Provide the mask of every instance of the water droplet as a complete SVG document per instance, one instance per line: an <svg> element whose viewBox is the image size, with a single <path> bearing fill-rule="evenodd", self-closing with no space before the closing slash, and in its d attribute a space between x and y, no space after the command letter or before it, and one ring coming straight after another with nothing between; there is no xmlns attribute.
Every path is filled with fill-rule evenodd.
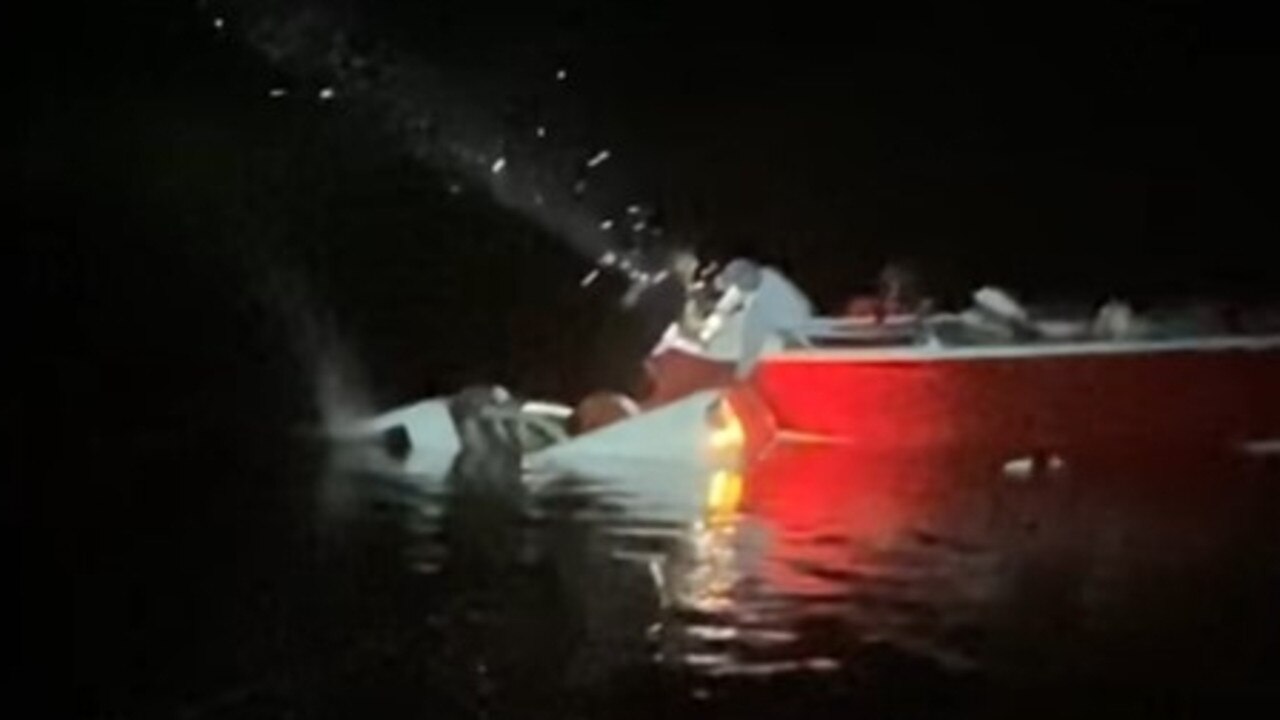
<svg viewBox="0 0 1280 720"><path fill-rule="evenodd" d="M611 156L610 150L604 149L597 153L587 161L587 167L592 168L599 166L608 160Z"/></svg>
<svg viewBox="0 0 1280 720"><path fill-rule="evenodd" d="M457 183L451 183L448 188L450 195L459 195L462 191L462 187Z"/></svg>
<svg viewBox="0 0 1280 720"><path fill-rule="evenodd" d="M498 157L493 163L491 167L492 174L498 174L502 172L506 165L506 161L505 157Z"/></svg>
<svg viewBox="0 0 1280 720"><path fill-rule="evenodd" d="M557 81L562 82L566 80L568 74L566 68L560 68L556 70L555 78Z"/></svg>
<svg viewBox="0 0 1280 720"><path fill-rule="evenodd" d="M328 101L333 99L336 95L334 88L327 86L320 89L318 93L318 98L323 101Z"/></svg>
<svg viewBox="0 0 1280 720"><path fill-rule="evenodd" d="M615 222L611 219L606 219L601 222L599 226L601 230L607 231L613 228Z"/></svg>
<svg viewBox="0 0 1280 720"><path fill-rule="evenodd" d="M268 95L272 98L281 98L286 96L288 92L286 88L280 87L270 88Z"/></svg>
<svg viewBox="0 0 1280 720"><path fill-rule="evenodd" d="M221 17L215 17L213 21L213 25L215 29L220 30L224 29L225 25L225 20Z"/></svg>
<svg viewBox="0 0 1280 720"><path fill-rule="evenodd" d="M547 130L545 126L538 126L536 130L536 136L539 138L545 138L547 135Z"/></svg>
<svg viewBox="0 0 1280 720"><path fill-rule="evenodd" d="M627 207L627 213L634 215L639 215L642 210L641 206L636 204L632 204Z"/></svg>

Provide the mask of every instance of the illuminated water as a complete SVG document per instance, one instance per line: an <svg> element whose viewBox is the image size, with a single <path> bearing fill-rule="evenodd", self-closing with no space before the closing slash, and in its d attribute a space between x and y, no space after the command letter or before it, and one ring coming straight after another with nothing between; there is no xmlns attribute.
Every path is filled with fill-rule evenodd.
<svg viewBox="0 0 1280 720"><path fill-rule="evenodd" d="M401 546L405 572L436 579L465 576L474 602L491 614L477 620L498 646L474 659L490 670L507 665L510 700L528 712L525 662L536 664L560 696L590 703L599 714L741 711L780 715L798 703L822 718L850 712L985 715L1031 711L1073 713L1116 707L1209 708L1214 703L1272 699L1265 668L1274 660L1279 625L1270 611L1280 556L1275 464L1183 458L1176 464L1149 459L1032 480L1011 480L949 458L847 458L832 450L809 450L748 476L745 511L734 517L707 518L691 505L688 523L669 523L599 509L590 493L558 493L543 499L466 491L465 486L392 503L410 537ZM536 621L524 592L540 586L539 572L555 581L563 606ZM541 625L560 615L562 636L530 636L525 621ZM543 643L556 647L557 671L549 671ZM492 674L499 696L505 681Z"/></svg>

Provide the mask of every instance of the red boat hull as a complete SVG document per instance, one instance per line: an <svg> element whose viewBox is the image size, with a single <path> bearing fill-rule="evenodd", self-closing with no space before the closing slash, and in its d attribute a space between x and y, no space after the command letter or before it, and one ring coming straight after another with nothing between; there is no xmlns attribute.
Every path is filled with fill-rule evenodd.
<svg viewBox="0 0 1280 720"><path fill-rule="evenodd" d="M1192 350L948 358L841 359L837 356L778 356L764 359L745 387L737 389L734 403L740 413L770 416L743 422L750 427L822 437L868 449L885 450L989 447L1019 453L1112 446L1149 447L1174 443L1216 445L1280 438L1280 347L1262 349ZM772 440L756 437L752 444L758 447Z"/></svg>

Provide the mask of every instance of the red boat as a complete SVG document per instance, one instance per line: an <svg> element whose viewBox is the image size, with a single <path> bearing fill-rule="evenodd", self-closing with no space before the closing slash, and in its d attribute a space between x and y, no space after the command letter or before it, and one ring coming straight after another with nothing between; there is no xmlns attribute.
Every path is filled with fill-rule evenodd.
<svg viewBox="0 0 1280 720"><path fill-rule="evenodd" d="M860 452L977 452L1003 464L1010 473L1031 473L1098 455L1157 453L1167 446L1268 454L1280 452L1280 314L1221 314L1200 308L1142 313L1116 302L1066 315L1021 306L1001 291L986 287L974 294L973 306L961 312L876 312L867 316L815 317L804 294L772 268L754 268L719 286L721 295L701 325L674 324L650 357L652 388L645 398L630 399L602 392L572 407L543 403L520 403L506 396L459 415L457 403L438 398L389 412L357 427L357 433L398 433L403 443L443 466L479 432L463 415L515 437L526 468L536 473L611 474L617 465L641 460L719 468L748 466L781 440L842 445Z"/></svg>
<svg viewBox="0 0 1280 720"><path fill-rule="evenodd" d="M1002 292L988 288L975 293L975 307L963 313L871 318L811 319L775 332L761 353L732 382L715 415L721 445L741 444L744 463L752 461L780 439L833 443L871 452L978 450L1036 469L1048 463L1098 454L1151 453L1175 445L1181 450L1222 448L1253 453L1280 452L1280 326L1273 315L1237 316L1230 321L1202 311L1163 312L1136 319L1127 306L1111 302L1099 312L1052 318L1021 308Z"/></svg>
<svg viewBox="0 0 1280 720"><path fill-rule="evenodd" d="M1280 439L1280 338L1273 336L1220 337L1110 342L1037 342L1012 345L788 350L764 356L753 373L731 391L729 402L757 452L779 435L806 437L883 450L935 450L949 447L986 448L1016 454L1080 453L1106 447L1155 448L1173 443L1263 447Z"/></svg>

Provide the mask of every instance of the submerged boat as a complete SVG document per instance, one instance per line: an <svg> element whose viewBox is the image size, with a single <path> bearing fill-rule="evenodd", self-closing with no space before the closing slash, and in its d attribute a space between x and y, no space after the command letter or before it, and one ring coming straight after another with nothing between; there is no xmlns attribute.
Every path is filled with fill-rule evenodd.
<svg viewBox="0 0 1280 720"><path fill-rule="evenodd" d="M712 311L696 329L673 323L650 357L651 391L642 399L602 393L574 405L516 400L499 388L478 389L397 408L347 429L350 435L379 438L408 472L444 473L464 455L515 455L527 479L567 475L646 478L681 467L704 481L699 493L732 497L736 491L716 487L716 469L743 470L781 442L829 443L871 452L982 450L1012 475L1033 473L1103 453L1148 453L1178 446L1259 454L1280 454L1280 317L1265 313L1226 315L1192 309L1136 315L1120 302L1066 314L1022 306L997 288L982 288L966 311L819 317L804 294L776 269L751 267L745 279L723 283Z"/></svg>

